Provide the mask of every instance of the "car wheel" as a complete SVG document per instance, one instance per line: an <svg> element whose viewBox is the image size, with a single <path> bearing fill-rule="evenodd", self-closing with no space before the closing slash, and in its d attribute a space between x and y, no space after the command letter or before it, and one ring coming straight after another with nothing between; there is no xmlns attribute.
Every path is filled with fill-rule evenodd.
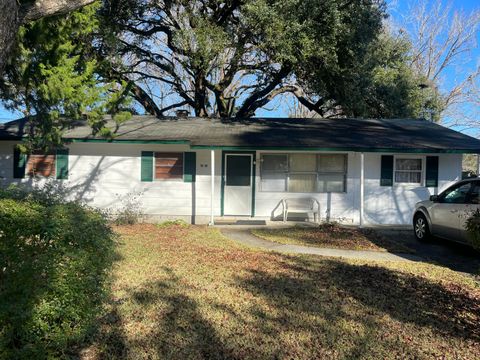
<svg viewBox="0 0 480 360"><path fill-rule="evenodd" d="M422 214L420 213L414 216L414 232L415 238L419 241L425 241L429 240L431 236L429 226L426 217Z"/></svg>

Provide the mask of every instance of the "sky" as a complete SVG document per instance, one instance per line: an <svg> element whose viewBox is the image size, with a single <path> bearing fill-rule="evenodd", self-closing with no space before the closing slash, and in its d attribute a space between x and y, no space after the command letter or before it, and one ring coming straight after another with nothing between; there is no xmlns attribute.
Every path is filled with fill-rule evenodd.
<svg viewBox="0 0 480 360"><path fill-rule="evenodd" d="M264 109L257 111L256 115L262 117L269 117L288 116L289 108L284 98L278 97L274 101L270 102ZM404 0L387 0L388 9L387 10L394 23L400 22L402 17L409 13L409 7L413 0L406 1ZM447 84L454 82L457 77L463 73L465 69L480 65L480 47L477 47L472 55L474 60L471 62L455 69L450 69L446 74L446 80ZM451 0L453 8L458 10L463 9L466 13L476 9L480 9L480 0ZM0 123L18 118L22 116L22 114L18 112L13 112L6 110L0 103ZM461 127L457 127L454 129L473 135L472 129L465 129ZM480 32L477 36L479 45L480 43Z"/></svg>

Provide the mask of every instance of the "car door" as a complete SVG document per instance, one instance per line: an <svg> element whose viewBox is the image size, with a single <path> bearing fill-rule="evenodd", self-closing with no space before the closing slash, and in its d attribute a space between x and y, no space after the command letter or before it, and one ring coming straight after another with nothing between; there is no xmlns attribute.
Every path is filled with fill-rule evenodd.
<svg viewBox="0 0 480 360"><path fill-rule="evenodd" d="M432 234L445 238L457 240L460 238L460 226L461 222L460 218L465 210L465 204L473 182L463 182L448 189L441 194L438 199L429 210L432 224Z"/></svg>
<svg viewBox="0 0 480 360"><path fill-rule="evenodd" d="M470 243L468 235L466 229L466 222L469 217L478 209L480 209L480 181L473 181L470 191L467 196L464 208L461 210L459 215L460 219L460 223L459 227L460 233L459 241L467 243Z"/></svg>

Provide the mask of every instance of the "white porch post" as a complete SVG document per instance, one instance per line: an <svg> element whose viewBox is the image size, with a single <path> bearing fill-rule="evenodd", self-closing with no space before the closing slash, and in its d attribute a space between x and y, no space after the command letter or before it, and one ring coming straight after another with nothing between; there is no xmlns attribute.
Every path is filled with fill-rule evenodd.
<svg viewBox="0 0 480 360"><path fill-rule="evenodd" d="M213 226L214 224L214 201L215 181L215 152L212 148L211 153L211 204L210 219L209 226Z"/></svg>
<svg viewBox="0 0 480 360"><path fill-rule="evenodd" d="M360 227L361 229L364 225L364 187L365 183L364 174L364 152L360 153L360 204L359 208L360 216L359 223L360 221Z"/></svg>

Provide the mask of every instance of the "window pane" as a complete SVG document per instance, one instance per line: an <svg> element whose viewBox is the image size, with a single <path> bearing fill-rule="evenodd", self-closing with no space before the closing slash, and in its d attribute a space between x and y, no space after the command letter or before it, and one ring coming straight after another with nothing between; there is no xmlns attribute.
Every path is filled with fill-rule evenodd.
<svg viewBox="0 0 480 360"><path fill-rule="evenodd" d="M420 159L396 159L396 170L421 170L422 168L422 160Z"/></svg>
<svg viewBox="0 0 480 360"><path fill-rule="evenodd" d="M395 174L395 182L400 183L414 183L418 184L421 183L421 172L396 171Z"/></svg>
<svg viewBox="0 0 480 360"><path fill-rule="evenodd" d="M287 155L274 155L270 154L268 155L262 155L261 166L262 164L262 171L286 171L287 169Z"/></svg>
<svg viewBox="0 0 480 360"><path fill-rule="evenodd" d="M227 155L226 170L226 186L250 186L251 182L251 156L245 156Z"/></svg>
<svg viewBox="0 0 480 360"><path fill-rule="evenodd" d="M292 172L316 172L316 154L290 154L289 159L289 170Z"/></svg>
<svg viewBox="0 0 480 360"><path fill-rule="evenodd" d="M278 191L282 192L286 191L286 180L287 178L286 173L270 172L263 172L261 180L261 189L264 191Z"/></svg>
<svg viewBox="0 0 480 360"><path fill-rule="evenodd" d="M318 177L318 192L345 192L345 178L344 174L320 174Z"/></svg>
<svg viewBox="0 0 480 360"><path fill-rule="evenodd" d="M471 183L467 183L460 186L450 190L447 190L443 196L443 201L441 202L448 203L465 203L466 201L466 196L470 189L471 185Z"/></svg>
<svg viewBox="0 0 480 360"><path fill-rule="evenodd" d="M346 155L340 154L332 154L330 155L319 155L318 158L319 163L318 166L318 172L345 172Z"/></svg>
<svg viewBox="0 0 480 360"><path fill-rule="evenodd" d="M288 184L288 191L291 192L310 192L308 193L316 192L316 182L317 178L316 174L290 174Z"/></svg>
<svg viewBox="0 0 480 360"><path fill-rule="evenodd" d="M468 196L466 200L466 203L473 204L480 204L480 184L476 182L477 183L473 183L473 187Z"/></svg>

